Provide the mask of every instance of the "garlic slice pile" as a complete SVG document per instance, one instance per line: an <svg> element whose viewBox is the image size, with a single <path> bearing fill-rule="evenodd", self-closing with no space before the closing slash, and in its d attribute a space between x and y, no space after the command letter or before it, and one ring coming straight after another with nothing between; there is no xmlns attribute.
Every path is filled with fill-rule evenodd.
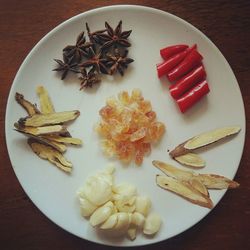
<svg viewBox="0 0 250 250"><path fill-rule="evenodd" d="M115 236L127 235L130 240L136 239L136 235L140 231L147 235L153 235L157 233L161 226L161 217L155 213L150 213L151 207L151 200L146 196L137 195L137 190L135 186L128 183L114 184L114 173L115 169L113 166L109 166L94 176L89 177L86 181L85 185L78 191L78 195L82 216L89 219L90 224L94 227L100 230L109 231Z"/></svg>

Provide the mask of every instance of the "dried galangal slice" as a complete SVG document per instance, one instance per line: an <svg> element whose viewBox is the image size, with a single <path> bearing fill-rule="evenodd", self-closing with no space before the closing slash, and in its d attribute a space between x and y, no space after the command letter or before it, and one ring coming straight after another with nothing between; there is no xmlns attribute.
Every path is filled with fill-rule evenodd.
<svg viewBox="0 0 250 250"><path fill-rule="evenodd" d="M184 170L177 168L169 164L159 161L152 161L153 165L170 177L177 179L177 180L189 182L189 181L196 180L202 183L206 188L211 189L218 189L237 188L240 184L230 179L223 176L212 174L204 174L196 173L192 171Z"/></svg>
<svg viewBox="0 0 250 250"><path fill-rule="evenodd" d="M69 173L72 171L72 163L65 159L63 155L59 152L51 147L43 144L31 138L29 138L28 141L28 143L33 151L33 152L37 154L40 158L45 159L49 161L55 165L62 170Z"/></svg>
<svg viewBox="0 0 250 250"><path fill-rule="evenodd" d="M42 137L52 141L62 143L74 145L82 145L82 140L78 138L68 137L58 135L50 134L48 135L43 135Z"/></svg>
<svg viewBox="0 0 250 250"><path fill-rule="evenodd" d="M186 153L188 154L181 155L174 158L176 161L186 166L192 167L195 168L200 168L205 167L205 161L202 157L197 154L191 153Z"/></svg>
<svg viewBox="0 0 250 250"><path fill-rule="evenodd" d="M16 101L25 109L30 116L34 115L35 114L39 114L40 112L36 106L36 105L33 104L25 99L23 95L17 92L16 91L15 97Z"/></svg>
<svg viewBox="0 0 250 250"><path fill-rule="evenodd" d="M156 182L158 186L162 188L173 192L181 196L189 201L193 203L204 207L211 208L213 207L213 204L210 198L206 195L205 195L195 188L189 183L188 182L180 181L171 177L167 176L160 175L156 175Z"/></svg>
<svg viewBox="0 0 250 250"><path fill-rule="evenodd" d="M39 97L40 101L40 107L41 111L43 114L47 114L55 112L54 108L48 93L46 89L42 86L38 86L36 90L37 93Z"/></svg>
<svg viewBox="0 0 250 250"><path fill-rule="evenodd" d="M49 125L60 124L74 120L80 115L80 111L76 110L72 111L56 112L53 113L47 114L35 114L35 115L23 118L20 118L18 122L20 125L25 126L39 127Z"/></svg>
<svg viewBox="0 0 250 250"><path fill-rule="evenodd" d="M224 127L203 133L192 138L179 145L173 150L169 153L173 158L192 152L194 150L205 146L216 142L229 136L231 136L240 132L241 128L238 126L227 126L229 127Z"/></svg>
<svg viewBox="0 0 250 250"><path fill-rule="evenodd" d="M22 133L29 134L37 136L41 135L45 135L50 134L48 135L55 134L61 134L66 132L67 131L65 126L61 125L55 125L39 127L38 127L20 126L18 123L15 123L14 125L17 131Z"/></svg>
<svg viewBox="0 0 250 250"><path fill-rule="evenodd" d="M17 92L15 96L17 102L22 106L23 106L28 113L29 116L24 118L20 118L18 122L14 124L15 130L29 137L28 142L34 152L40 157L48 160L54 164L59 168L66 172L70 172L72 168L72 164L65 159L62 154L67 150L67 144L77 145L81 145L82 141L77 138L72 138L70 134L66 128L65 123L69 121L75 120L80 114L78 110L62 112L55 112L54 108L48 93L46 89L42 86L37 86L37 92L40 101L40 105L41 113L35 105L24 99L23 95Z"/></svg>

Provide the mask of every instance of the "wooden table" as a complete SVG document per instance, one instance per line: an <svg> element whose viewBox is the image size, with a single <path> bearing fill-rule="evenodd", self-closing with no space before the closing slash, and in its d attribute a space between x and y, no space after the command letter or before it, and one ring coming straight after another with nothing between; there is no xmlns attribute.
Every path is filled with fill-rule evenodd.
<svg viewBox="0 0 250 250"><path fill-rule="evenodd" d="M6 147L4 129L5 112L8 94L17 71L25 57L36 43L48 32L63 21L75 15L94 8L112 4L120 4L125 3L145 5L166 11L185 19L206 34L219 48L230 64L238 80L244 100L247 118L250 115L250 59L249 55L250 41L250 0L225 1L181 0L173 1L151 0L123 1L66 0L62 1L56 0L25 0L21 1L15 0L0 0L0 116L0 123L1 129L0 140L0 249L108 249L78 238L68 233L54 224L38 210L24 192L19 184L11 166ZM241 184L240 190L227 193L215 209L199 223L180 235L155 245L145 247L144 249L220 249L250 249L250 137L246 136L245 148L241 162L236 178ZM247 119L247 129L250 129L250 123Z"/></svg>

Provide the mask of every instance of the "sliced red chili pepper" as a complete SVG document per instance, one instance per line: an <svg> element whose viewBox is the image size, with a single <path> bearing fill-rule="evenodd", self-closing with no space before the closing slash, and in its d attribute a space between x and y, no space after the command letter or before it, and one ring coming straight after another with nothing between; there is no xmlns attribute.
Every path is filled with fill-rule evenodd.
<svg viewBox="0 0 250 250"><path fill-rule="evenodd" d="M206 80L204 80L198 84L189 91L182 96L181 98L177 99L177 103L181 112L183 113L187 110L197 102L204 96L210 92L208 84Z"/></svg>
<svg viewBox="0 0 250 250"><path fill-rule="evenodd" d="M187 91L190 89L197 83L206 78L206 73L203 65L201 65L196 68L192 70L192 71L185 75L179 80L174 84L170 85L169 89L170 91L171 96L175 99L179 98L182 95Z"/></svg>
<svg viewBox="0 0 250 250"><path fill-rule="evenodd" d="M179 45L175 45L166 47L160 50L160 54L164 60L166 60L170 58L172 56L183 51L188 48L188 45L181 44Z"/></svg>
<svg viewBox="0 0 250 250"><path fill-rule="evenodd" d="M202 59L203 59L202 55L196 50L192 50L185 58L185 59L168 73L167 76L170 82L177 80L185 74L192 70L195 67L200 64Z"/></svg>
<svg viewBox="0 0 250 250"><path fill-rule="evenodd" d="M163 75L167 75L173 68L183 61L188 54L193 50L196 49L197 45L196 44L187 49L171 57L167 60L161 63L157 64L157 70L158 76L159 78L163 76Z"/></svg>

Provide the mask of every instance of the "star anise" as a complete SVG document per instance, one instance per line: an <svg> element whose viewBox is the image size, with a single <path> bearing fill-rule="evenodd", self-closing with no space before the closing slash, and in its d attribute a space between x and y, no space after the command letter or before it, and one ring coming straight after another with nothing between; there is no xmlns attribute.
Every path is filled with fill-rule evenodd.
<svg viewBox="0 0 250 250"><path fill-rule="evenodd" d="M81 67L93 67L98 73L109 74L109 70L108 69L105 65L106 60L104 56L103 51L99 50L101 51L96 52L96 49L92 47L91 46L88 50L88 54L87 56L88 60L78 65Z"/></svg>
<svg viewBox="0 0 250 250"><path fill-rule="evenodd" d="M70 58L64 54L63 55L63 61L58 59L53 59L58 63L58 67L52 70L55 71L61 71L63 72L61 78L62 81L67 75L69 71L77 73L79 73L79 70L77 68L77 62L76 64L73 60L73 57L70 57Z"/></svg>
<svg viewBox="0 0 250 250"><path fill-rule="evenodd" d="M84 68L82 68L81 73L81 77L79 78L81 81L81 85L80 90L82 90L84 88L88 88L88 87L92 88L93 85L99 83L101 81L99 77L98 78L98 74L95 73L95 69L93 67L88 73L87 70Z"/></svg>
<svg viewBox="0 0 250 250"><path fill-rule="evenodd" d="M91 32L89 27L88 23L86 23L86 27L89 39L92 43L102 44L102 39L101 41L100 37L104 32L106 32L106 29L100 30L94 31L96 32Z"/></svg>
<svg viewBox="0 0 250 250"><path fill-rule="evenodd" d="M129 41L128 42L128 37L129 37L132 31L133 30L126 31L122 31L122 21L120 21L115 29L112 28L108 23L109 22L105 22L105 26L107 31L107 34L102 34L101 33L100 38L103 42L102 48L105 49L110 47L113 45L119 45L123 47L130 47L131 45Z"/></svg>
<svg viewBox="0 0 250 250"><path fill-rule="evenodd" d="M84 32L81 32L78 36L76 40L76 44L74 45L69 45L64 48L63 51L68 57L73 57L73 61L78 62L80 62L82 58L86 55L86 49L93 45L92 44L91 42L86 42L86 39L84 35Z"/></svg>
<svg viewBox="0 0 250 250"><path fill-rule="evenodd" d="M123 56L120 51L116 48L114 51L114 54L107 54L107 60L106 64L109 68L110 66L110 73L111 75L117 72L118 71L122 76L124 75L124 71L128 66L128 64L132 63L134 60L130 58L127 57L128 53L128 50L125 50L123 54Z"/></svg>

